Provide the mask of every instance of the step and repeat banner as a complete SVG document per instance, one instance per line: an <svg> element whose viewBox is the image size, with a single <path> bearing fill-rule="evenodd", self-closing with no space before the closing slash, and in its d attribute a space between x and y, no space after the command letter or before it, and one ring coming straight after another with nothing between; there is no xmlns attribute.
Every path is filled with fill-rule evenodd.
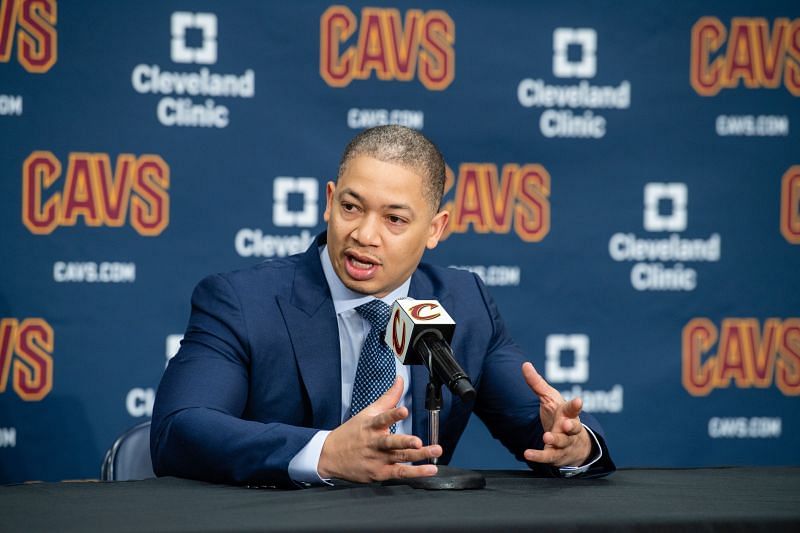
<svg viewBox="0 0 800 533"><path fill-rule="evenodd" d="M426 260L473 271L487 283L513 335L543 374L567 398L578 394L604 426L615 458L620 466L800 465L800 75L800 4L795 2L671 1L558 2L281 2L0 0L0 237L0 482L96 478L106 449L122 431L150 417L160 375L178 347L188 316L191 290L202 277L303 251L323 228L324 190L349 139L364 128L391 123L418 129L439 145L449 165L444 207L452 213L446 239ZM520 467L473 419L453 462L478 469Z"/></svg>

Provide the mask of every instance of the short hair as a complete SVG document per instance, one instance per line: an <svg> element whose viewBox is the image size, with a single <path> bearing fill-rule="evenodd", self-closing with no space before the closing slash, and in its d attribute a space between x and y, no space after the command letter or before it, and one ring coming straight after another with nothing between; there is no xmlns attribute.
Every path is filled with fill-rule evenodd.
<svg viewBox="0 0 800 533"><path fill-rule="evenodd" d="M445 165L443 156L435 144L418 131L400 125L383 125L364 130L353 138L346 147L339 165L337 179L344 175L350 161L358 156L369 156L384 162L395 163L411 169L423 178L423 194L433 208L434 213L438 212L443 194L445 177Z"/></svg>

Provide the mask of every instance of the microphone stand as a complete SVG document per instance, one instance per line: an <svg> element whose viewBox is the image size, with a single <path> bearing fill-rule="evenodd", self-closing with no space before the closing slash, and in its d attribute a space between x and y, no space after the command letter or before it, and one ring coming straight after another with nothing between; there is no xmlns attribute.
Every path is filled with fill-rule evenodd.
<svg viewBox="0 0 800 533"><path fill-rule="evenodd" d="M437 465L438 471L435 476L427 477L408 478L403 480L394 480L400 484L404 484L416 489L437 490L452 490L481 489L485 487L485 479L480 473L470 470L461 469L437 464L437 458L431 458L430 463ZM426 389L426 402L425 407L428 412L428 436L430 445L438 444L439 434L439 416L442 406L442 383L431 370L429 376L429 382ZM434 368L429 363L428 368Z"/></svg>

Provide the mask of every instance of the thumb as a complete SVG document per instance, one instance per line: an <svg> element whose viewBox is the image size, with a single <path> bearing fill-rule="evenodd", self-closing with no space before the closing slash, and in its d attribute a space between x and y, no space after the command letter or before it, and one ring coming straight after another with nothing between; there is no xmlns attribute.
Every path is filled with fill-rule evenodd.
<svg viewBox="0 0 800 533"><path fill-rule="evenodd" d="M371 405L380 412L381 412L391 409L397 406L401 398L403 389L403 379L401 376L397 376L392 386L380 397Z"/></svg>
<svg viewBox="0 0 800 533"><path fill-rule="evenodd" d="M540 397L549 397L552 393L553 389L541 375L539 375L533 365L529 362L525 362L522 366L522 372L526 382L533 391L535 393Z"/></svg>

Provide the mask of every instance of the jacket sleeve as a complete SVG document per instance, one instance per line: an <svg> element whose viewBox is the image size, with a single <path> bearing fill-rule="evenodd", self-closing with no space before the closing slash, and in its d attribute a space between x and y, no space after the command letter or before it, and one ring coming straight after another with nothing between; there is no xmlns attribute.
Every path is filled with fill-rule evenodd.
<svg viewBox="0 0 800 533"><path fill-rule="evenodd" d="M525 461L523 454L526 448L542 449L544 445L542 438L544 432L539 415L539 399L526 383L522 374L522 363L531 359L526 358L520 347L515 344L508 333L496 305L481 281L476 277L476 282L488 314L491 331L490 341L482 367L482 374L475 407L475 412L491 432L518 460L526 462L535 472L548 476L558 476L558 469L550 466ZM601 426L593 416L584 412L580 417L582 422L594 431L600 444L602 456L588 471L578 477L597 477L613 472L616 467L611 459Z"/></svg>
<svg viewBox="0 0 800 533"><path fill-rule="evenodd" d="M151 431L151 455L155 473L160 476L176 476L215 482L293 487L287 472L289 462L306 444L318 430L279 423L265 423L243 419L249 391L250 346L240 303L234 289L225 277L218 275L206 278L194 289L190 320L179 352L170 362L161 380L155 401Z"/></svg>

